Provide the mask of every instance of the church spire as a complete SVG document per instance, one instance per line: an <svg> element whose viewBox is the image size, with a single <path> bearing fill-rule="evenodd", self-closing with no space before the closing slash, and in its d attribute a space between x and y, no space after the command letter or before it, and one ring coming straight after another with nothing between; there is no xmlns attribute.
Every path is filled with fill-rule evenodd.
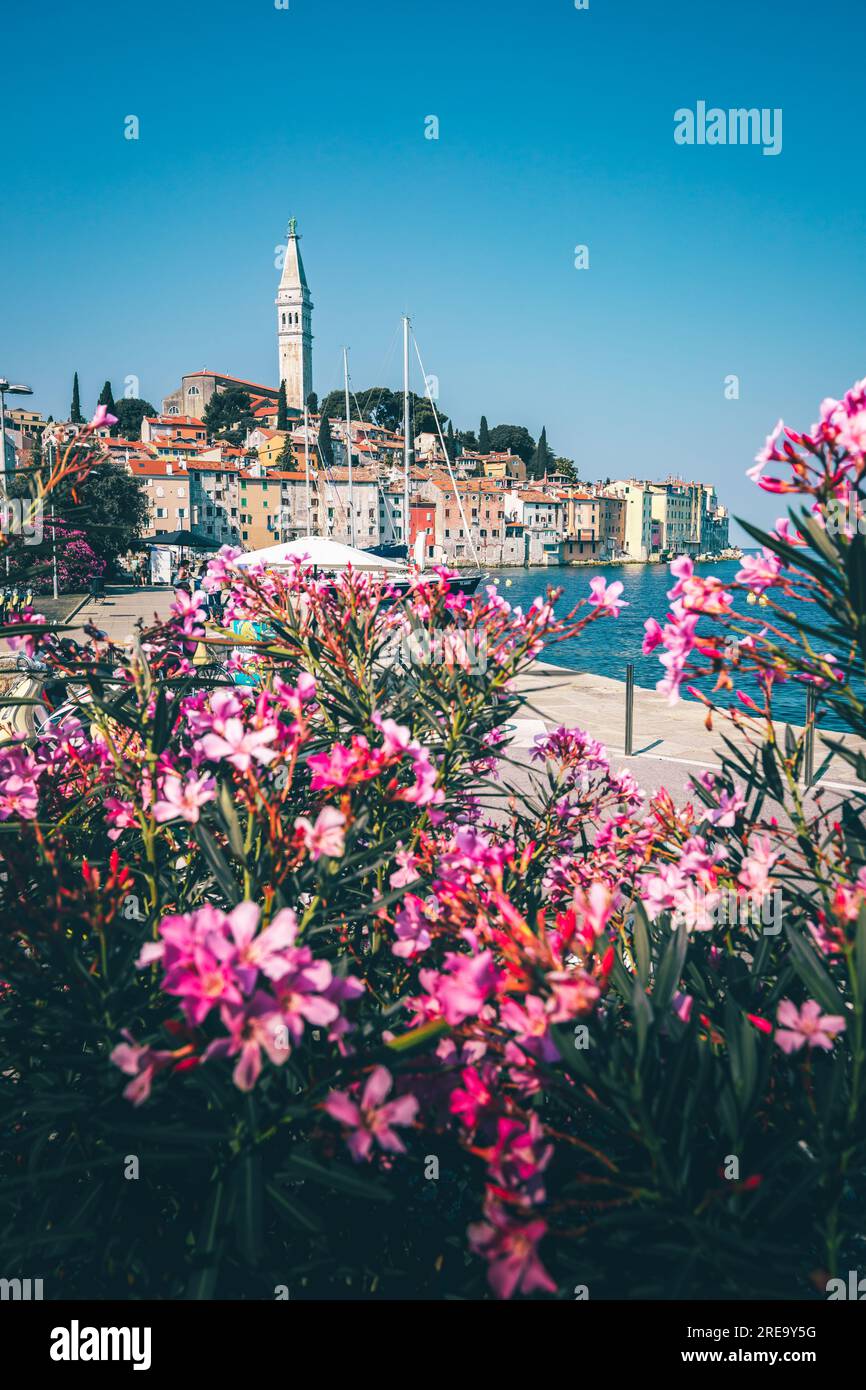
<svg viewBox="0 0 866 1390"><path fill-rule="evenodd" d="M312 389L312 344L311 317L313 306L300 251L296 220L293 216L289 223L281 277L277 298L278 349L280 381L285 381L287 405L301 410Z"/></svg>

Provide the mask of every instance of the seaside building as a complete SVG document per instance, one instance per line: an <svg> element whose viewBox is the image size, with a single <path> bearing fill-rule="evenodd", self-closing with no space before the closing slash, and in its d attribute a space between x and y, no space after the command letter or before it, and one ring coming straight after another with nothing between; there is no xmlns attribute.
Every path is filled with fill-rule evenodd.
<svg viewBox="0 0 866 1390"><path fill-rule="evenodd" d="M625 503L623 526L623 545L630 559L647 561L661 549L657 524L655 529L652 506L652 495L649 484L635 479L613 481L608 490L614 495L622 497Z"/></svg>

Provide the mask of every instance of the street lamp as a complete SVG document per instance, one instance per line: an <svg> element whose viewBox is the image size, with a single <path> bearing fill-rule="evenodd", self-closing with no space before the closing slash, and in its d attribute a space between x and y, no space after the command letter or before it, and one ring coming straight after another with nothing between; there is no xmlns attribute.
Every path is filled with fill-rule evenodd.
<svg viewBox="0 0 866 1390"><path fill-rule="evenodd" d="M2 440L2 490L4 498L6 494L6 476L7 472L6 461L5 412L5 395L33 395L32 388L22 384L11 384L6 378L0 377L0 440Z"/></svg>
<svg viewBox="0 0 866 1390"><path fill-rule="evenodd" d="M0 376L0 450L2 450L2 470L0 470L0 490L4 504L7 496L6 489L7 474L5 422L5 395L33 395L32 388L22 384L10 384L6 378ZM9 570L9 559L7 551L6 558L6 573L8 578Z"/></svg>

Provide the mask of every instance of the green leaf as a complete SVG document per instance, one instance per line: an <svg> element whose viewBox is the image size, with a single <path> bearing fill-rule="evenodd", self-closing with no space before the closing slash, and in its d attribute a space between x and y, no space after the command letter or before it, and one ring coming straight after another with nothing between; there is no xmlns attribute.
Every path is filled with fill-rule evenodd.
<svg viewBox="0 0 866 1390"><path fill-rule="evenodd" d="M829 1012L835 1015L845 1015L846 1011L844 1002L830 976L819 960L814 951L795 927L786 924L786 933L791 949L791 961L797 973L813 997Z"/></svg>
<svg viewBox="0 0 866 1390"><path fill-rule="evenodd" d="M669 1006L681 978L683 966L688 948L688 934L685 922L681 922L676 931L672 933L663 953L656 975L652 998L657 1011L664 1012Z"/></svg>
<svg viewBox="0 0 866 1390"><path fill-rule="evenodd" d="M193 833L213 874L229 901L235 906L240 900L240 889L213 835L200 820L193 828Z"/></svg>
<svg viewBox="0 0 866 1390"><path fill-rule="evenodd" d="M195 1250L196 1259L201 1262L188 1281L186 1296L188 1300L207 1300L212 1298L216 1285L219 1263L217 1252L220 1226L224 1215L225 1191L224 1183L219 1179L215 1183L204 1213Z"/></svg>
<svg viewBox="0 0 866 1390"><path fill-rule="evenodd" d="M304 1153L294 1153L288 1160L284 1169L277 1174L277 1178L287 1177L317 1183L329 1189L353 1197L388 1203L393 1200L393 1194L373 1180L361 1176L351 1169L342 1165L321 1163Z"/></svg>
<svg viewBox="0 0 866 1390"><path fill-rule="evenodd" d="M250 1265L256 1265L261 1255L262 1241L262 1185L261 1154L253 1153L245 1156L241 1161L236 1178L235 1224L239 1248L243 1256Z"/></svg>

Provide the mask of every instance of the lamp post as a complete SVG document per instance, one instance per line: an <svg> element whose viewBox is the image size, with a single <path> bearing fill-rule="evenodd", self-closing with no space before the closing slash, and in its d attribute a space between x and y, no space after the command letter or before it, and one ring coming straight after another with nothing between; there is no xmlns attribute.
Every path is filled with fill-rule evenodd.
<svg viewBox="0 0 866 1390"><path fill-rule="evenodd" d="M2 450L2 470L0 470L0 489L4 506L7 499L7 476L5 422L5 395L33 395L31 387L21 384L11 384L5 377L0 377L0 450ZM7 551L5 567L7 578L9 574L9 559Z"/></svg>

